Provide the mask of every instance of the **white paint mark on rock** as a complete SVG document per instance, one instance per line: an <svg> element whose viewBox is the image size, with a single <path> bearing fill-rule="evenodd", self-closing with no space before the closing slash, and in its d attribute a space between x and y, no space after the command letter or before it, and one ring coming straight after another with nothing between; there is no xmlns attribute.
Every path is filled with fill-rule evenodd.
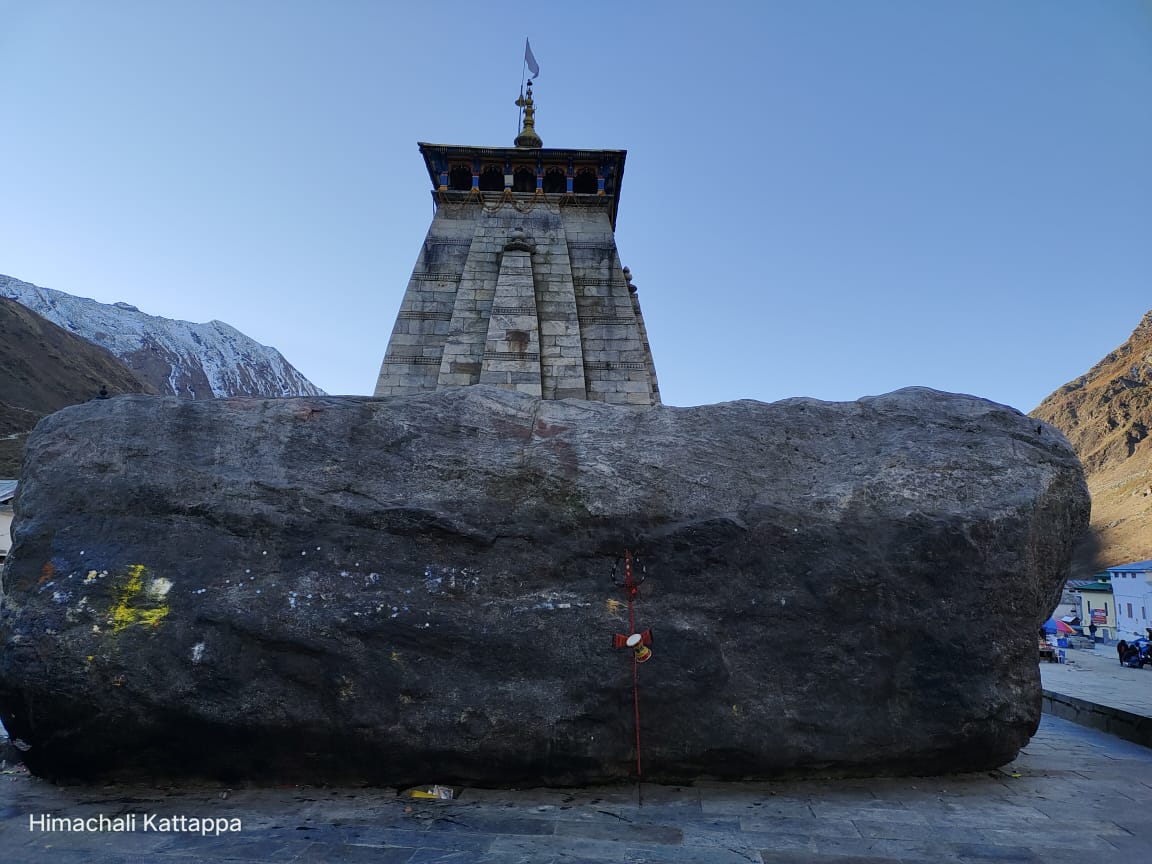
<svg viewBox="0 0 1152 864"><path fill-rule="evenodd" d="M205 642L199 642L193 646L191 657L193 664L199 664L203 656L205 648Z"/></svg>
<svg viewBox="0 0 1152 864"><path fill-rule="evenodd" d="M169 579L162 577L151 579L145 589L146 594L152 599L159 600L167 596L172 587L172 583Z"/></svg>
<svg viewBox="0 0 1152 864"><path fill-rule="evenodd" d="M438 593L441 589L443 577L435 572L433 565L427 565L425 571L424 576L426 588L430 593Z"/></svg>

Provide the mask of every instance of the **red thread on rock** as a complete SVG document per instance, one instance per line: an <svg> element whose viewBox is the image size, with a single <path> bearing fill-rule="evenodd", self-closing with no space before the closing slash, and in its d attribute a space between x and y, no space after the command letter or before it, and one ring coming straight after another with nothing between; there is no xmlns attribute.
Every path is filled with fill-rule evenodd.
<svg viewBox="0 0 1152 864"><path fill-rule="evenodd" d="M625 566L624 583L615 583L622 587L628 602L629 618L629 636L636 634L634 603L639 598L639 586L644 580L644 575L638 580L634 576L632 552L626 549L624 558ZM640 717L638 691L638 680L639 652L633 652L632 659L634 710L638 807L642 805L642 794L641 790L642 776ZM614 646L618 648L627 646L628 636L615 635ZM647 629L641 636L641 644L646 645L651 644L651 633ZM613 565L613 581L615 582L616 565ZM645 660L651 655L647 653Z"/></svg>

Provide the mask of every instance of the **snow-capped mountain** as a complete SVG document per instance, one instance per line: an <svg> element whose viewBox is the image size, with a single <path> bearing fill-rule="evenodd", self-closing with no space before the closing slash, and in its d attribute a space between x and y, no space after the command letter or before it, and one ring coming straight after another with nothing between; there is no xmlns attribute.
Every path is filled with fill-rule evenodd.
<svg viewBox="0 0 1152 864"><path fill-rule="evenodd" d="M153 384L159 392L194 399L237 396L278 397L325 394L285 360L276 349L264 346L219 320L201 324L150 315L127 303L106 304L0 275L0 296L13 299L44 318L110 351L142 379Z"/></svg>

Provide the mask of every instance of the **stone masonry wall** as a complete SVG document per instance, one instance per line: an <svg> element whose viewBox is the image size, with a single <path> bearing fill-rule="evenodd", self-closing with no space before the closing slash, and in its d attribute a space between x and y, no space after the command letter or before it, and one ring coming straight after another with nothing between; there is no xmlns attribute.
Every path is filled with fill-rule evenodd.
<svg viewBox="0 0 1152 864"><path fill-rule="evenodd" d="M606 199L600 197L570 206L537 195L511 194L439 193L437 211L411 278L388 345L375 392L376 396L407 395L436 389L485 383L551 399L578 398L622 404L650 405L660 403L655 372L638 302L630 293L620 265ZM519 238L523 248L509 248L515 238Z"/></svg>

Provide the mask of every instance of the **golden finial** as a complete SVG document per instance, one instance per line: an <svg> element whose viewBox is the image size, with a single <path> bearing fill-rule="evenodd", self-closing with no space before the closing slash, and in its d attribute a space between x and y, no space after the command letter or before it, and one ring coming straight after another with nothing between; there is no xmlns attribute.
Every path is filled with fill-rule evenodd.
<svg viewBox="0 0 1152 864"><path fill-rule="evenodd" d="M515 104L523 109L523 128L514 141L516 147L527 148L541 148L543 142L536 132L534 126L534 104L532 96L532 83L529 79L526 94L517 99Z"/></svg>

